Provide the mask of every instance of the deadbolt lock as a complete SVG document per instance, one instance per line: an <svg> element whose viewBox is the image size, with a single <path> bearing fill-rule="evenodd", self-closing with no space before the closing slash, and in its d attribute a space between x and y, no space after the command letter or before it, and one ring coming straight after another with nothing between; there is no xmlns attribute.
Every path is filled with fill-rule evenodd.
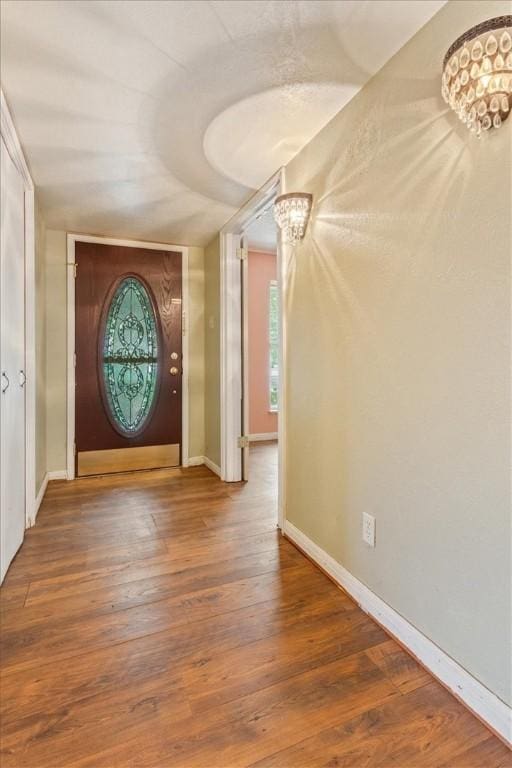
<svg viewBox="0 0 512 768"><path fill-rule="evenodd" d="M172 360L177 360L178 358L178 353L174 352L172 352L170 356Z"/></svg>
<svg viewBox="0 0 512 768"><path fill-rule="evenodd" d="M170 368L170 374L174 376L178 374L178 368L173 366L173 367Z"/></svg>

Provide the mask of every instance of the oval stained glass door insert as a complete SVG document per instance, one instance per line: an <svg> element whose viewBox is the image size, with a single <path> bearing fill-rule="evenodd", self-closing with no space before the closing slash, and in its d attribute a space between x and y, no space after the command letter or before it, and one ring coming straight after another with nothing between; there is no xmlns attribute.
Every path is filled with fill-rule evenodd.
<svg viewBox="0 0 512 768"><path fill-rule="evenodd" d="M103 325L103 338L100 342L100 350L103 373L103 384L108 415L113 426L121 435L129 437L141 432L147 422L156 399L158 375L158 328L154 308L148 290L141 280L131 275L121 279L106 310L106 317Z"/></svg>

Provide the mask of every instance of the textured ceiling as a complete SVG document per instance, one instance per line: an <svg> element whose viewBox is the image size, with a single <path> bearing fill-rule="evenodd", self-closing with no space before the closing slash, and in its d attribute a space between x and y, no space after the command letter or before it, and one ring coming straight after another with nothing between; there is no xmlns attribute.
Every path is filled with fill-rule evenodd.
<svg viewBox="0 0 512 768"><path fill-rule="evenodd" d="M286 163L443 4L444 0L416 2L389 1L231 1L123 0L62 2L3 0L2 5L2 84L30 165L48 227L74 231L200 245L206 244L239 206L281 165Z"/></svg>

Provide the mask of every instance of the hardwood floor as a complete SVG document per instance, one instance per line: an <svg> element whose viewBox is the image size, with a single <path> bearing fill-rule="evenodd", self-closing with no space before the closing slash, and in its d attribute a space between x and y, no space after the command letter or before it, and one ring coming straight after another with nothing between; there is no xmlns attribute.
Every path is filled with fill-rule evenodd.
<svg viewBox="0 0 512 768"><path fill-rule="evenodd" d="M276 530L276 449L272 444L252 448L251 479L247 485L226 485L204 467L50 483L34 529L30 530L1 590L2 652L2 768L175 768L233 768L238 765L265 768L424 768L504 768L512 765L511 754L502 743L422 669Z"/></svg>

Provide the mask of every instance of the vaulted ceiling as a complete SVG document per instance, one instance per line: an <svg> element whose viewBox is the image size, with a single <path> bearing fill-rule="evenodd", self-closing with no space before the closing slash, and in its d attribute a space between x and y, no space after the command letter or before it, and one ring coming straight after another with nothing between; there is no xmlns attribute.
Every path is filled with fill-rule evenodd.
<svg viewBox="0 0 512 768"><path fill-rule="evenodd" d="M32 172L47 226L72 231L204 246L248 196L282 165L289 161L443 4L444 0L407 1L397 0L343 0L337 1L195 0L92 0L54 1L4 0L2 7L2 85Z"/></svg>

